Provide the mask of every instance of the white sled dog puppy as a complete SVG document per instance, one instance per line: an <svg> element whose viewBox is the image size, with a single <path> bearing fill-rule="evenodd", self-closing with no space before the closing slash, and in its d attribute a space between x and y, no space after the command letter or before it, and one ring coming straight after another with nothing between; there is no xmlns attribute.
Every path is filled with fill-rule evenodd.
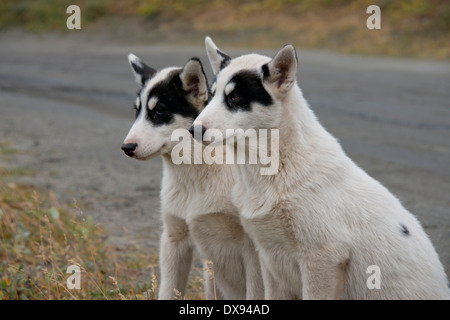
<svg viewBox="0 0 450 320"><path fill-rule="evenodd" d="M232 193L233 202L238 206L244 228L251 237L260 256L266 299L450 299L450 292L445 272L434 247L418 221L389 191L360 168L345 154L337 140L323 128L308 105L296 83L297 59L294 47L287 44L272 58L255 54L250 54L231 59L216 47L211 38L206 37L206 48L216 79L212 87L212 99L194 122L194 127L202 125L203 139L211 141L211 132L219 131L225 138L227 129L279 129L279 151L279 163L278 172L273 175L260 175L261 164L235 165L237 182Z"/></svg>
<svg viewBox="0 0 450 320"><path fill-rule="evenodd" d="M185 129L190 147L195 143L202 149L202 145L193 139L188 131L193 121L207 103L209 96L208 84L200 60L194 57L183 67L169 67L158 72L145 64L137 57L130 53L129 62L141 87L135 102L136 119L122 146L123 151L129 156L141 160L146 160L158 155L163 157L163 176L161 194L161 205L163 221L163 230L160 247L161 284L159 294L159 299L174 299L176 290L184 296L194 248L198 249L202 257L212 261L213 280L207 269L205 273L206 283L205 287L207 299L259 299L264 297L263 283L258 256L250 239L243 231L236 208L231 201L231 190L234 183L231 167L226 165L186 164L173 164L170 153L179 140L172 141L171 137L174 130Z"/></svg>

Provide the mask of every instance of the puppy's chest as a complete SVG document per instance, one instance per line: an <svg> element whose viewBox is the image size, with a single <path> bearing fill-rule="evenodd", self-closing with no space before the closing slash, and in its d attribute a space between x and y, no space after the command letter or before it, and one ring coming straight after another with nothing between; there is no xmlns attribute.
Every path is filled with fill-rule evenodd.
<svg viewBox="0 0 450 320"><path fill-rule="evenodd" d="M222 248L229 246L240 246L243 244L244 232L238 216L231 213L216 212L208 214L200 215L189 221L188 222L190 232L195 242L201 249L201 251L212 251L207 248L214 248L218 246Z"/></svg>
<svg viewBox="0 0 450 320"><path fill-rule="evenodd" d="M273 210L266 214L253 217L246 216L241 218L244 229L255 243L255 245L261 249L270 251L282 249L293 253L298 251L300 243L294 218L291 213L286 210L281 209L277 210Z"/></svg>
<svg viewBox="0 0 450 320"><path fill-rule="evenodd" d="M161 203L162 211L178 216L186 220L192 220L201 215L218 212L237 212L236 209L232 203L230 194L226 192L219 192L214 189L208 189L207 191L197 188L194 186L186 186L182 184L169 181L169 183L164 183L161 192Z"/></svg>

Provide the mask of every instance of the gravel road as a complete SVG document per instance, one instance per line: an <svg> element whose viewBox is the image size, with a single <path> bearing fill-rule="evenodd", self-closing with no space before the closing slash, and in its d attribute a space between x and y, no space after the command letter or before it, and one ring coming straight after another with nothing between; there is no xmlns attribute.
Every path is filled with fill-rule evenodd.
<svg viewBox="0 0 450 320"><path fill-rule="evenodd" d="M94 220L106 230L109 241L124 249L131 248L150 250L157 248L160 234L159 193L162 166L159 158L141 162L127 158L119 148L134 119L134 112L131 108L137 88L127 62L127 54L131 51L156 68L172 65L182 65L192 56L200 56L211 79L211 71L202 47L191 48L171 46L128 45L83 39L79 37L41 36L10 32L0 35L0 141L8 141L20 152L11 156L3 166L34 169L37 175L21 178L22 182L31 183L54 191L60 201L70 203L76 198L85 213L93 216ZM340 140L348 154L362 167L399 197L405 206L419 218L436 248L449 275L450 262L450 63L350 56L321 52L299 50L299 82L305 96L325 127ZM249 50L224 50L234 57ZM276 50L253 50L272 56Z"/></svg>

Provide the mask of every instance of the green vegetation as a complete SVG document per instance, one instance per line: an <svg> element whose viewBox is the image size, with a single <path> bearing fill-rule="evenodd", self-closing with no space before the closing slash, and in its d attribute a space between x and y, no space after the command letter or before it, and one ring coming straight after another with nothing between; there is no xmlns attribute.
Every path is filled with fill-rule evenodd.
<svg viewBox="0 0 450 320"><path fill-rule="evenodd" d="M107 234L93 221L92 217L84 215L77 201L70 205L60 205L52 192L39 190L35 187L16 183L17 177L24 174L30 174L28 170L0 168L0 300L9 299L156 299L158 287L158 255L154 253L144 252L127 248L118 248L106 242ZM70 275L66 273L69 265L77 265L81 271L81 290L68 289L67 280ZM179 298L203 298L203 286L199 276L193 276L188 287L188 295ZM4 160L4 154L10 154L12 150L7 143L0 143L0 160Z"/></svg>
<svg viewBox="0 0 450 320"><path fill-rule="evenodd" d="M70 208L64 208L55 201L51 193L38 192L34 187L4 181L12 177L4 170L1 174L0 189L0 299L135 299L144 298L143 292L148 290L150 299L155 297L156 277L153 284L149 283L151 279L139 285L135 282L136 268L130 267L130 258L136 260L138 256L120 257L115 254L113 248L105 243L103 231L94 224L92 218L83 216L81 210L77 209L78 213L74 213ZM69 265L79 266L81 270L81 290L68 290L66 282L69 275L65 273ZM152 268L157 265L157 257L154 255L143 260Z"/></svg>
<svg viewBox="0 0 450 320"><path fill-rule="evenodd" d="M409 0L405 1L389 0L251 0L244 1L232 0L187 0L183 1L167 0L94 0L88 1L58 0L3 0L0 4L0 30L12 27L22 27L28 30L57 30L65 32L65 10L69 4L77 4L81 7L83 28L113 18L115 23L102 25L111 32L110 28L122 29L131 24L138 24L134 31L142 28L143 32L131 32L127 34L127 39L135 37L148 41L149 33L156 34L151 40L159 39L162 43L168 34L180 44L196 44L201 42L205 34L221 38L228 46L279 47L286 42L291 42L301 48L321 48L353 53L378 54L444 59L450 59L450 2L445 0ZM377 4L381 9L382 30L367 30L366 25L366 8L372 4Z"/></svg>
<svg viewBox="0 0 450 320"><path fill-rule="evenodd" d="M11 0L2 0L0 3L0 29L4 29L10 27L22 27L34 31L39 30L43 31L50 30L64 30L66 27L67 7L72 4L78 4L83 13L81 16L83 25L94 21L108 13L110 7L113 2L112 0L86 0L82 1L62 0L25 0L21 1Z"/></svg>

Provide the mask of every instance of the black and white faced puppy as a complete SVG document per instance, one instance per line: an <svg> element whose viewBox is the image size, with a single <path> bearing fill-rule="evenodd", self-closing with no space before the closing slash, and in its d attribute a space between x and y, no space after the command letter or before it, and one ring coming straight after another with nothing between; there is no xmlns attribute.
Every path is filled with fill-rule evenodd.
<svg viewBox="0 0 450 320"><path fill-rule="evenodd" d="M211 87L212 98L208 105L195 120L194 127L203 126L203 142L217 141L217 137L209 137L215 134L211 129L219 130L224 139L228 139L237 135L240 129L267 129L278 128L284 111L283 105L286 94L296 81L297 61L295 50L292 45L286 45L279 51L273 59L257 54L248 54L232 59L218 48L208 36L205 41L207 52L216 80Z"/></svg>
<svg viewBox="0 0 450 320"><path fill-rule="evenodd" d="M168 67L158 71L148 66L133 54L129 54L128 60L137 81L141 86L138 92L134 106L136 110L136 119L122 145L122 150L129 156L141 160L146 160L162 154L169 153L177 142L171 140L172 132L177 129L189 129L193 121L204 108L208 100L209 94L207 80L201 62L198 58L191 58L184 67Z"/></svg>

